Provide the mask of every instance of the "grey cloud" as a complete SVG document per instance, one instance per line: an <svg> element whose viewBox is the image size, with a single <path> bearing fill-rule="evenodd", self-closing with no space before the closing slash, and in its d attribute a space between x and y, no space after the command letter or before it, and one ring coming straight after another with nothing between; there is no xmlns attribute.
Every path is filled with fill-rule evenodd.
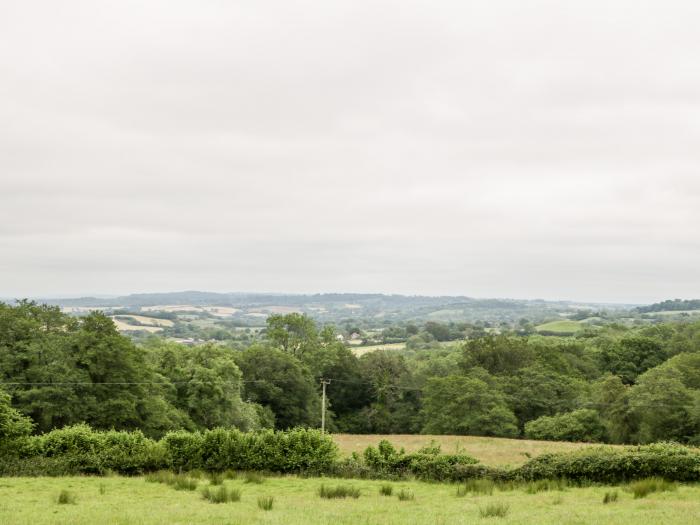
<svg viewBox="0 0 700 525"><path fill-rule="evenodd" d="M363 1L343 2L182 2L8 1L0 14L0 296L188 289L286 291L373 291L640 301L700 295L700 247L696 230L700 220L700 89L698 3L688 1L492 2Z"/></svg>

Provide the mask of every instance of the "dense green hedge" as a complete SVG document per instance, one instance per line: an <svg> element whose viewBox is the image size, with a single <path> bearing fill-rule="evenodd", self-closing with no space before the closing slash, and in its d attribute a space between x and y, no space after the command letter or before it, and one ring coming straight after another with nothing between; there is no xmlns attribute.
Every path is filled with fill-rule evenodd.
<svg viewBox="0 0 700 525"><path fill-rule="evenodd" d="M297 429L286 431L263 431L246 433L231 429L215 429L202 432L171 431L159 442L144 436L141 432L95 431L86 425L75 425L41 435L3 442L0 448L0 475L55 475L115 473L133 475L162 469L222 471L227 469L351 477L399 479L408 477L431 481L458 482L475 478L488 478L498 481L528 481L542 479L566 479L577 482L614 483L655 476L676 481L700 481L700 451L673 443L664 443L635 447L587 447L574 452L542 455L514 469L508 469L484 466L472 457L464 454L440 454L439 447L428 447L414 453L399 452L387 441L381 441L377 447L368 447L362 455L354 454L349 458L339 460L337 447L330 436L317 430Z"/></svg>
<svg viewBox="0 0 700 525"><path fill-rule="evenodd" d="M563 478L576 481L586 481L606 483L614 483L655 476L677 481L700 481L700 454L697 450L673 443L660 443L646 446L617 448L601 446L584 448L575 452L543 455L533 459L511 472L513 477L526 480Z"/></svg>
<svg viewBox="0 0 700 525"><path fill-rule="evenodd" d="M29 475L102 474L109 472L131 475L162 469L186 470L201 469L220 472L227 469L256 470L284 473L311 471L323 472L329 470L337 459L337 447L330 437L317 430L297 429L286 431L263 431L246 433L231 429L215 429L202 432L171 431L159 442L146 437L139 431L95 431L86 425L75 425L41 435L16 440L12 445L6 444L0 460L0 475Z"/></svg>

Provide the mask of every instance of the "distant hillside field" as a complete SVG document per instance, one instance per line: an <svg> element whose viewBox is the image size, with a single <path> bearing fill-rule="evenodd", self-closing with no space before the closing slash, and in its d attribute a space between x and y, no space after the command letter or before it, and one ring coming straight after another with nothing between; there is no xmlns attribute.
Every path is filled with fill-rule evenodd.
<svg viewBox="0 0 700 525"><path fill-rule="evenodd" d="M529 458L547 453L566 452L592 445L585 443L557 442L470 436L442 435L366 435L336 434L332 437L338 445L343 455L349 455L353 452L361 453L370 445L375 446L382 440L387 440L398 449L402 447L408 452L413 452L434 442L440 444L442 452L447 453L463 452L474 457L484 464L494 466L502 466L506 465L515 466L525 463Z"/></svg>
<svg viewBox="0 0 700 525"><path fill-rule="evenodd" d="M575 333L583 329L583 325L578 321L564 320L554 321L542 324L536 327L537 332L560 334L570 334Z"/></svg>

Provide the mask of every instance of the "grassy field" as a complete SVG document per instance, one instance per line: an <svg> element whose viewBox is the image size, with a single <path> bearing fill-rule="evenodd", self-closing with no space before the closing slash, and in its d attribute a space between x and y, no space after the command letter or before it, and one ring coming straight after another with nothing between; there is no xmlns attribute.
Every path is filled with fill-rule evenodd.
<svg viewBox="0 0 700 525"><path fill-rule="evenodd" d="M551 452L566 452L590 445L583 443L555 442L469 436L419 435L366 435L334 434L333 438L343 454L349 455L353 452L361 453L368 445L376 445L380 440L385 439L390 442L398 449L402 447L408 452L413 452L427 445L434 441L440 444L442 452L448 453L463 452L476 458L486 465L499 466L511 465L516 466L526 462L528 458Z"/></svg>
<svg viewBox="0 0 700 525"><path fill-rule="evenodd" d="M377 345L361 346L351 347L352 352L359 357L365 354L379 350L402 350L406 347L406 343L400 342L402 343L381 344Z"/></svg>
<svg viewBox="0 0 700 525"><path fill-rule="evenodd" d="M575 333L583 329L583 325L578 321L564 320L554 321L542 324L536 327L537 332L548 332L562 334L566 334Z"/></svg>
<svg viewBox="0 0 700 525"><path fill-rule="evenodd" d="M696 486L680 486L674 491L653 493L637 500L624 486L614 489L607 487L572 488L532 493L525 487L504 491L496 489L490 494L469 493L459 498L456 485L413 482L388 482L357 480L302 479L293 477L269 478L258 484L248 483L241 479L225 480L223 487L240 490L240 501L217 504L205 500L200 493L209 483L201 478L195 491L179 490L163 484L147 482L141 477L72 477L68 478L0 478L0 523L23 525L69 524L73 525L150 524L246 524L289 525L304 524L361 525L443 525L485 523L512 524L608 524L635 525L651 523L684 524L695 522L700 518L700 488ZM339 484L360 490L358 498L328 499L319 497L318 492L322 484L333 487ZM274 497L272 510L259 509L258 498L267 496ZM617 502L603 504L605 493L617 491ZM505 516L481 516L490 505ZM379 495L381 486L391 486L392 496ZM64 505L58 502L61 491L67 491ZM409 497L402 501L397 495L403 490Z"/></svg>

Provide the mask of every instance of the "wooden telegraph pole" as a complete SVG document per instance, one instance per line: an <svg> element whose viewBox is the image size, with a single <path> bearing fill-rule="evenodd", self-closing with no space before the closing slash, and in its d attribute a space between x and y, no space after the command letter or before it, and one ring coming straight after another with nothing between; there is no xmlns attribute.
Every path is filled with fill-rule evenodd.
<svg viewBox="0 0 700 525"><path fill-rule="evenodd" d="M326 386L330 384L332 380L328 380L321 378L322 390L322 398L321 421L321 427L322 433L325 433L325 423L326 401Z"/></svg>

